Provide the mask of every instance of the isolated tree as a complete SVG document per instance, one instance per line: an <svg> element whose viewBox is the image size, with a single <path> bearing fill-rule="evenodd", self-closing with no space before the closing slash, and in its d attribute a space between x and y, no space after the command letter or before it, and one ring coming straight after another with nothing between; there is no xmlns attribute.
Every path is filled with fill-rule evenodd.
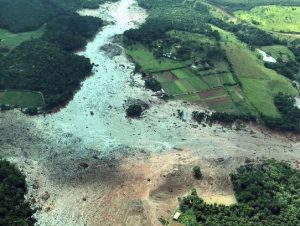
<svg viewBox="0 0 300 226"><path fill-rule="evenodd" d="M202 174L201 170L199 166L194 166L193 169L194 177L198 179L201 179L203 175Z"/></svg>

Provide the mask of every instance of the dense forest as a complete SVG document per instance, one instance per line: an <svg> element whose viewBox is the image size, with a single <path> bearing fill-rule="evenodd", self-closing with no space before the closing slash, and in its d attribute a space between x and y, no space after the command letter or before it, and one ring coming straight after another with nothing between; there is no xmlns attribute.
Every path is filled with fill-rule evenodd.
<svg viewBox="0 0 300 226"><path fill-rule="evenodd" d="M60 104L65 102L72 97L75 90L79 89L81 81L91 73L92 66L89 60L83 57L75 55L71 52L84 47L87 43L87 39L91 39L103 25L103 21L98 18L86 16L80 16L74 12L83 2L78 0L62 1L49 0L45 1L36 0L32 1L20 0L16 2L0 0L1 7L0 12L0 17L4 16L8 21L0 19L4 24L0 24L0 27L8 28L12 31L21 31L35 29L47 21L44 33L41 38L26 41L4 56L0 54L1 59L0 66L0 89L19 89L37 91L43 92L46 104L45 109L50 110ZM95 4L102 1L94 0ZM47 8L46 12L42 11ZM13 15L18 14L18 16Z"/></svg>
<svg viewBox="0 0 300 226"><path fill-rule="evenodd" d="M300 172L293 169L287 164L278 162L274 160L268 160L258 164L250 164L239 167L235 173L230 176L238 203L232 206L216 205L206 204L197 194L195 190L188 196L180 199L180 210L183 213L179 219L180 222L187 226L240 226L282 226L280 225L291 226L300 225L300 216L299 212L300 206L300 200L298 195L300 192Z"/></svg>
<svg viewBox="0 0 300 226"><path fill-rule="evenodd" d="M98 18L85 16L85 17L76 14L72 15L59 16L48 23L46 27L46 31L42 38L47 41L57 45L63 49L67 51L73 51L83 47L87 44L86 40L92 38L95 34L95 32L99 30L103 25L103 21Z"/></svg>
<svg viewBox="0 0 300 226"><path fill-rule="evenodd" d="M74 12L81 7L93 8L97 8L99 4L105 2L104 0L44 0L0 0L0 27L5 28L11 31L16 32L21 32L35 30L47 22L56 17L60 15L65 15Z"/></svg>
<svg viewBox="0 0 300 226"><path fill-rule="evenodd" d="M129 43L139 42L149 46L153 42L160 39L168 38L166 32L174 29L178 30L187 31L205 34L209 36L214 36L215 34L212 29L207 23L210 15L209 11L207 7L203 5L193 8L191 8L189 4L182 4L182 0L178 0L172 1L173 0L163 1L158 0L152 1L139 0L138 3L143 7L151 11L151 12L145 23L137 29L133 29L129 30L124 33L125 42ZM165 8L168 8L168 14L165 13Z"/></svg>
<svg viewBox="0 0 300 226"><path fill-rule="evenodd" d="M24 175L12 164L5 160L0 160L0 213L0 226L31 226L35 224L35 220L32 216L35 211L31 209L29 203L25 201L24 195L26 194L27 190Z"/></svg>

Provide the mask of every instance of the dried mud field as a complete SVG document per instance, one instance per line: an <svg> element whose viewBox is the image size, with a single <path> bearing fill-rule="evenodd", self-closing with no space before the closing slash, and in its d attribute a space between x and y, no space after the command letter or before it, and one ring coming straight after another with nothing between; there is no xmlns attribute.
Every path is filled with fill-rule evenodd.
<svg viewBox="0 0 300 226"><path fill-rule="evenodd" d="M37 209L35 216L40 226L116 226L120 225L133 226L144 226L160 225L159 218L169 219L178 205L178 197L188 194L192 188L196 188L198 192L206 201L227 204L234 204L235 200L229 175L236 167L247 162L265 158L274 158L293 163L293 167L299 167L300 159L300 146L299 137L288 135L282 135L249 125L237 130L233 128L225 128L220 125L205 126L199 125L191 119L191 113L195 110L204 110L199 106L177 101L166 102L158 98L154 93L144 89L142 76L134 73L134 65L122 54L110 58L100 48L113 41L114 36L142 23L148 15L132 0L122 0L116 3L105 4L97 10L83 10L80 14L98 16L110 22L80 54L89 57L95 65L93 74L82 83L82 87L66 107L55 113L43 116L29 117L16 110L0 113L0 156L14 162L26 174L29 192L27 197ZM133 120L126 119L124 108L133 99L143 100L150 106L141 119ZM204 176L202 180L193 179L192 168L199 164ZM184 120L178 117L178 110L184 111Z"/></svg>

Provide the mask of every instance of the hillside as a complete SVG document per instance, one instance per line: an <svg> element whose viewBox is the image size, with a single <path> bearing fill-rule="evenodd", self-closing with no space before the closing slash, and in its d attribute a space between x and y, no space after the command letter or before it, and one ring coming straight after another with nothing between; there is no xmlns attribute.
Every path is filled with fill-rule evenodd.
<svg viewBox="0 0 300 226"><path fill-rule="evenodd" d="M231 12L233 12L237 10L248 10L256 6L271 5L281 5L298 6L300 5L300 1L298 0L291 0L287 1L283 0L259 0L261 1L255 0L246 0L248 1L240 0L209 0L211 3L224 7Z"/></svg>
<svg viewBox="0 0 300 226"><path fill-rule="evenodd" d="M289 27L297 27L297 6L289 7L281 6L282 1L278 1L279 6L264 6L269 14L259 13L264 17L264 21L258 17L257 13L246 17L246 7L268 4L271 2L248 1L243 8L245 11L235 12L236 17L214 5L200 1L183 1L179 0L170 2L158 0L150 1L138 0L139 5L145 8L149 14L145 24L139 28L130 30L125 32L123 41L126 47L127 54L132 57L139 67L146 75L146 84L155 84L154 80L160 84L167 99L178 99L196 103L218 112L228 113L234 115L245 115L258 117L272 121L282 116L275 104L274 99L280 92L290 96L295 96L299 93L292 84L292 80L300 81L298 76L300 61L295 57L298 53L297 41L291 41L273 34L267 21L277 27L277 31L287 29L288 17L285 22L274 21L274 12L286 13L290 11L294 13L289 16L293 21ZM260 54L263 48L272 56L275 62L267 62ZM222 6L234 7L242 3L237 1L222 1ZM300 2L294 0L295 4ZM285 57L284 62L281 57Z"/></svg>

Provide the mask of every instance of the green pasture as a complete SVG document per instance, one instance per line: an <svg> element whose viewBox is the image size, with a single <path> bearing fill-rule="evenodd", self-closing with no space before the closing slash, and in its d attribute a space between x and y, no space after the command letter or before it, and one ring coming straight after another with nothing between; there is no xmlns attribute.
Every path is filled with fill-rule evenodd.
<svg viewBox="0 0 300 226"><path fill-rule="evenodd" d="M32 38L36 38L40 37L43 33L44 32L44 28L41 28L37 30L29 32L19 33L13 33L7 30L3 29L0 28L0 47L7 47L11 50L22 43L23 42L31 39Z"/></svg>
<svg viewBox="0 0 300 226"><path fill-rule="evenodd" d="M261 6L255 7L248 11L236 11L234 14L242 20L252 23L256 25L265 30L273 31L286 32L300 32L300 7L292 6L282 6L271 5L267 6Z"/></svg>
<svg viewBox="0 0 300 226"><path fill-rule="evenodd" d="M280 58L284 60L285 61L287 61L291 59L294 60L295 58L294 54L288 48L288 47L280 45L275 45L271 46L264 46L259 49L261 49L267 53L269 55L276 59Z"/></svg>
<svg viewBox="0 0 300 226"><path fill-rule="evenodd" d="M19 107L41 107L45 105L44 100L42 94L38 92L24 91L11 90L7 91L0 91L0 104L6 104L13 105Z"/></svg>
<svg viewBox="0 0 300 226"><path fill-rule="evenodd" d="M216 42L212 39L206 36L201 34L184 31L174 30L167 32L172 38L176 38L185 41L187 41L201 43L206 43L212 45Z"/></svg>
<svg viewBox="0 0 300 226"><path fill-rule="evenodd" d="M164 58L162 59L156 59L152 52L142 45L138 44L126 48L126 54L133 58L134 61L139 65L140 65L143 70L150 72L156 72L175 69L188 66L191 65L191 61L187 61L181 62L183 61L177 61L169 59Z"/></svg>
<svg viewBox="0 0 300 226"><path fill-rule="evenodd" d="M226 85L235 85L236 83L236 81L235 81L233 76L232 73L228 72L229 73L225 73L222 75L223 79L223 84Z"/></svg>

